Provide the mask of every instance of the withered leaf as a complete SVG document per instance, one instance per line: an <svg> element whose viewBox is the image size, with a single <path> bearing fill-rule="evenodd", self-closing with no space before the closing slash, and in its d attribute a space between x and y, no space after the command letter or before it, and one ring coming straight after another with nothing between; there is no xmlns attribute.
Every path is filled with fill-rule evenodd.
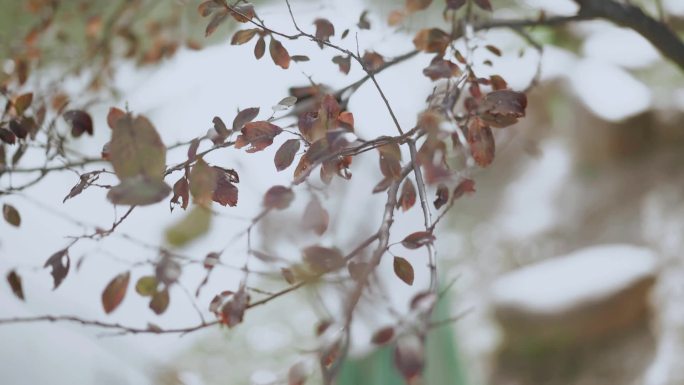
<svg viewBox="0 0 684 385"><path fill-rule="evenodd" d="M264 149L272 144L275 137L282 132L281 128L267 121L259 121L255 122L249 122L245 124L241 131L242 133L236 141L235 147L239 149L249 144L250 146L247 150L247 152L251 153L263 150Z"/></svg>
<svg viewBox="0 0 684 385"><path fill-rule="evenodd" d="M414 38L413 42L416 48L421 51L443 55L451 40L450 35L442 30L437 28L433 28L429 29L423 29L418 32Z"/></svg>
<svg viewBox="0 0 684 385"><path fill-rule="evenodd" d="M256 28L251 28L253 29L240 30L236 32L233 36L231 40L231 45L241 45L246 43L250 41L260 30Z"/></svg>
<svg viewBox="0 0 684 385"><path fill-rule="evenodd" d="M444 184L439 184L437 188L435 201L433 202L435 209L439 210L442 206L448 202L449 198L449 191L448 187Z"/></svg>
<svg viewBox="0 0 684 385"><path fill-rule="evenodd" d="M221 118L217 116L215 116L212 120L213 125L214 123L214 128L216 131L219 137L223 139L227 138L230 134L230 132Z"/></svg>
<svg viewBox="0 0 684 385"><path fill-rule="evenodd" d="M209 205L212 200L212 196L216 186L216 176L214 171L202 158L198 158L190 173L189 182L190 192L195 203L206 206Z"/></svg>
<svg viewBox="0 0 684 385"><path fill-rule="evenodd" d="M284 186L278 185L272 187L265 193L263 201L263 206L270 209L277 209L282 210L287 208L295 198L293 190Z"/></svg>
<svg viewBox="0 0 684 385"><path fill-rule="evenodd" d="M360 29L370 29L371 25L367 18L368 12L367 10L364 10L361 14L358 21L357 26Z"/></svg>
<svg viewBox="0 0 684 385"><path fill-rule="evenodd" d="M416 190L414 185L411 179L407 178L403 183L401 193L397 203L397 205L401 207L404 212L408 210L413 207L416 201Z"/></svg>
<svg viewBox="0 0 684 385"><path fill-rule="evenodd" d="M242 23L246 23L253 19L256 15L253 5L247 2L245 2L240 4L232 6L228 6L232 17L237 21Z"/></svg>
<svg viewBox="0 0 684 385"><path fill-rule="evenodd" d="M254 50L254 55L257 60L261 59L265 53L265 40L263 36L260 36L255 45Z"/></svg>
<svg viewBox="0 0 684 385"><path fill-rule="evenodd" d="M508 86L507 87L507 82L499 75L491 75L490 77L490 81L493 89L496 90L505 90Z"/></svg>
<svg viewBox="0 0 684 385"><path fill-rule="evenodd" d="M279 171L285 170L287 168L291 165L297 152L299 151L300 147L300 140L296 139L289 139L283 143L277 151L274 158L275 167Z"/></svg>
<svg viewBox="0 0 684 385"><path fill-rule="evenodd" d="M13 206L9 204L3 204L2 212L4 217L5 221L13 226L18 227L21 225L21 217L17 209Z"/></svg>
<svg viewBox="0 0 684 385"><path fill-rule="evenodd" d="M134 117L127 115L118 119L115 127L112 131L112 137L110 147L110 160L116 174L121 180L140 175L144 175L151 179L162 180L165 169L166 148L156 130L149 120L142 116Z"/></svg>
<svg viewBox="0 0 684 385"><path fill-rule="evenodd" d="M307 230L313 230L316 234L321 235L327 230L329 223L329 214L323 207L318 199L312 199L307 205L303 214L302 223L303 228Z"/></svg>
<svg viewBox="0 0 684 385"><path fill-rule="evenodd" d="M238 183L239 181L238 174L234 170L221 168L222 167L212 166L216 176L216 185L213 193L212 200L224 206L228 205L232 207L236 206L238 202L238 188L232 183Z"/></svg>
<svg viewBox="0 0 684 385"><path fill-rule="evenodd" d="M0 140L8 144L15 144L16 142L16 135L11 131L5 128L0 127Z"/></svg>
<svg viewBox="0 0 684 385"><path fill-rule="evenodd" d="M219 25L225 22L228 12L226 11L219 11L214 13L210 21L207 25L205 32L205 37L209 36L215 32Z"/></svg>
<svg viewBox="0 0 684 385"><path fill-rule="evenodd" d="M130 271L127 271L114 277L107 285L102 294L102 303L105 313L108 314L115 310L123 300L127 291L128 285L130 278Z"/></svg>
<svg viewBox="0 0 684 385"><path fill-rule="evenodd" d="M319 18L313 21L316 27L315 37L320 41L317 42L320 48L324 47L323 41L327 42L331 36L333 36L335 32L333 24L328 20L323 18Z"/></svg>
<svg viewBox="0 0 684 385"><path fill-rule="evenodd" d="M173 189L173 195L170 202L170 208L172 212L174 205L179 205L184 211L187 207L189 202L189 184L187 179L183 176L174 184Z"/></svg>
<svg viewBox="0 0 684 385"><path fill-rule="evenodd" d="M373 72L379 69L384 65L385 61L382 55L372 51L366 51L363 56L362 59L363 64L366 70Z"/></svg>
<svg viewBox="0 0 684 385"><path fill-rule="evenodd" d="M414 283L414 271L412 265L405 259L401 257L396 257L395 255L393 262L393 266L395 274L403 281L410 286Z"/></svg>
<svg viewBox="0 0 684 385"><path fill-rule="evenodd" d="M33 98L33 93L29 92L30 93L25 93L20 95L14 99L13 105L17 115L22 115L25 111L31 105Z"/></svg>
<svg viewBox="0 0 684 385"><path fill-rule="evenodd" d="M467 193L475 193L475 182L470 179L464 179L454 188L452 199L454 200L458 199Z"/></svg>
<svg viewBox="0 0 684 385"><path fill-rule="evenodd" d="M44 268L51 267L51 274L53 278L54 284L53 290L57 288L62 282L68 273L70 266L70 259L68 253L68 249L64 249L59 251L58 251L49 257L44 264Z"/></svg>
<svg viewBox="0 0 684 385"><path fill-rule="evenodd" d="M368 270L370 266L368 262L361 262L351 261L347 266L349 274L355 281L360 282L366 278L366 273L370 270Z"/></svg>
<svg viewBox="0 0 684 385"><path fill-rule="evenodd" d="M424 231L419 231L411 234L405 237L401 242L402 245L408 249L417 249L428 244L432 243L435 239L434 235L430 232Z"/></svg>
<svg viewBox="0 0 684 385"><path fill-rule="evenodd" d="M348 74L350 70L351 64L351 56L349 55L345 56L339 55L337 55L332 58L333 63L337 64L339 68L340 71L345 74Z"/></svg>
<svg viewBox="0 0 684 385"><path fill-rule="evenodd" d="M308 378L307 368L303 362L299 362L290 367L288 371L288 385L304 385Z"/></svg>
<svg viewBox="0 0 684 385"><path fill-rule="evenodd" d="M67 196L63 200L63 204L67 200L72 198L82 193L84 189L85 189L93 183L99 178L100 172L98 171L94 171L92 172L85 173L79 176L79 182L72 188Z"/></svg>
<svg viewBox="0 0 684 385"><path fill-rule="evenodd" d="M475 4L483 10L492 11L492 7L490 1L491 0L474 0Z"/></svg>
<svg viewBox="0 0 684 385"><path fill-rule="evenodd" d="M149 307L155 314L159 315L165 312L168 307L170 300L169 292L166 286L162 291L158 291L153 294L151 299L149 303Z"/></svg>
<svg viewBox="0 0 684 385"><path fill-rule="evenodd" d="M244 313L249 303L249 296L246 292L243 286L233 294L230 300L225 303L221 309L221 323L226 325L231 328L237 325L243 321Z"/></svg>
<svg viewBox="0 0 684 385"><path fill-rule="evenodd" d="M71 133L73 137L79 138L84 132L91 136L93 135L93 123L90 114L84 111L80 110L72 110L64 112L63 117L66 122L71 126Z"/></svg>
<svg viewBox="0 0 684 385"><path fill-rule="evenodd" d="M439 58L437 58L431 62L429 66L423 69L423 74L429 78L434 81L440 79L445 78L449 78L460 75L461 71L459 67L454 63L450 61Z"/></svg>
<svg viewBox="0 0 684 385"><path fill-rule="evenodd" d="M284 69L289 68L290 60L290 56L288 52L284 46L279 41L272 37L269 44L269 52L271 56L274 63Z"/></svg>
<svg viewBox="0 0 684 385"><path fill-rule="evenodd" d="M250 122L256 118L260 110L260 107L253 107L240 110L232 122L232 128L236 131L241 130L246 123Z"/></svg>
<svg viewBox="0 0 684 385"><path fill-rule="evenodd" d="M22 282L21 278L15 270L13 270L8 273L6 278L15 296L23 301L25 299L23 289Z"/></svg>
<svg viewBox="0 0 684 385"><path fill-rule="evenodd" d="M118 120L126 115L126 113L122 110L115 107L111 107L108 112L107 119L107 123L110 128L110 129L114 129L116 126Z"/></svg>
<svg viewBox="0 0 684 385"><path fill-rule="evenodd" d="M343 267L345 264L345 259L339 250L335 248L330 248L316 245L305 248L302 252L304 260L314 273L323 273Z"/></svg>
<svg viewBox="0 0 684 385"><path fill-rule="evenodd" d="M476 163L482 167L488 167L492 162L495 155L495 141L490 127L482 124L478 119L473 119L469 126L467 136L467 140L470 147L471 153Z"/></svg>
<svg viewBox="0 0 684 385"><path fill-rule="evenodd" d="M395 334L395 330L393 326L389 326L380 329L375 332L371 338L371 342L377 345L383 345L391 341Z"/></svg>
<svg viewBox="0 0 684 385"><path fill-rule="evenodd" d="M220 0L209 0L201 3L198 7L198 12L202 17L206 17L215 12L221 10L225 10L224 2Z"/></svg>
<svg viewBox="0 0 684 385"><path fill-rule="evenodd" d="M452 10L457 10L461 8L466 2L466 0L446 0L446 3L447 9Z"/></svg>
<svg viewBox="0 0 684 385"><path fill-rule="evenodd" d="M310 58L308 56L304 55L292 55L291 58L292 61L299 62L306 62L310 61Z"/></svg>
<svg viewBox="0 0 684 385"><path fill-rule="evenodd" d="M524 117L527 104L527 99L524 93L508 90L495 90L486 95L484 100L479 108L479 117L489 125L500 128L509 126L517 122L519 118Z"/></svg>
<svg viewBox="0 0 684 385"><path fill-rule="evenodd" d="M281 274L285 280L288 284L292 285L296 283L296 279L294 274L291 269L287 268L281 268Z"/></svg>
<svg viewBox="0 0 684 385"><path fill-rule="evenodd" d="M485 48L489 51L495 55L500 57L502 54L501 50L497 47L493 45L486 45Z"/></svg>

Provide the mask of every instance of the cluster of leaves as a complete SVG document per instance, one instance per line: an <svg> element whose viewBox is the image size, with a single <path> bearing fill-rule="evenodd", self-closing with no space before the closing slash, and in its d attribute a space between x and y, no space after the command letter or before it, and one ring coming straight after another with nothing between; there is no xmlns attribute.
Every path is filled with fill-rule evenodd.
<svg viewBox="0 0 684 385"><path fill-rule="evenodd" d="M453 43L461 37L454 27L450 33L436 27L419 30L413 39L416 52L432 56L429 64L421 73L436 84L425 109L418 114L414 128L405 132L396 122L399 135L362 139L357 135L353 113L346 108L352 93L333 92L322 83L290 88L290 94L275 105L271 116L264 118L259 106L239 110L229 126L217 115L210 130L187 143L187 158L177 165L167 165L167 148L150 119L112 106L106 118L112 138L103 145L100 161L108 162L119 183L112 186L97 184L105 170L84 171L63 200L73 199L92 186L108 189L106 197L113 205L128 206L128 212L108 230L97 229L93 235L78 237L48 258L43 267L50 269L56 290L68 275L71 264L69 249L82 238L100 239L110 234L137 207L168 201L171 210L178 208L188 212L165 231L166 245L160 247L153 275L140 275L135 282L135 293L149 299L149 308L156 314L163 314L169 306L171 288L179 283L183 268L173 250L194 241L210 230L214 202L224 207L237 207L240 177L236 170L209 163L205 155L231 146L248 154L272 150L275 172L293 171L290 185L273 185L263 194L262 210L253 220L247 232L270 212L289 209L299 193L298 186L305 183L311 196L301 215L304 230L320 236L330 230L330 214L311 186L319 182L311 177L316 170L323 187L337 178L343 181L351 179L353 158L368 151L377 151L380 180L368 189L372 193L388 192L382 227L357 249L345 255L337 245L311 244L301 247L301 259L294 262L254 250L248 240L248 254L273 266L289 286L282 291L255 302L247 291L248 269L236 290L225 290L215 295L207 308L216 320L191 329L217 324L233 327L241 323L247 310L332 273L348 279L353 294L348 297L345 329L349 327L354 309L382 257L389 252L393 257L393 272L404 284L414 285L416 273L409 259L390 252L389 235L394 210L409 211L419 202L426 219L432 214L425 195L434 191L433 209L440 213L436 221L403 237L398 244L406 250L425 249L431 257L436 225L458 199L476 190L463 165L449 163L454 152L472 158L471 166L489 167L495 157L495 130L511 126L524 116L527 102L525 94L511 90L501 76L480 77ZM200 3L198 13L209 20L204 33L209 36L228 19L251 27L236 31L230 39L231 45L244 45L256 39L253 56L259 61L266 53L266 42L273 64L287 70L291 61L309 61L307 56L290 54L282 41L304 38L313 41L319 48L335 51L330 61L346 75L355 61L368 75L345 90L355 91L364 81L371 78L387 103L374 75L412 55L390 59L372 50L355 53L336 44L336 28L328 19L313 19L314 33L302 31L291 15L298 34L288 35L269 29L246 0L230 4L224 0L211 0ZM45 123L46 103L34 106L32 93L10 91L9 86L1 89L8 101L0 125L0 173L14 169L31 141L36 141L42 129L47 156L67 158L68 141L93 132L95 122L85 109L67 109L68 99L55 95L51 109L69 125L69 135L59 131L57 121ZM374 344L395 343L395 362L408 382L419 378L424 363L423 346L428 323L416 329L399 324L380 328L371 338ZM104 312L110 314L121 305L131 284L132 268L114 276L101 293ZM338 337L318 351L322 369L332 371L343 357L345 340ZM427 320L437 298L433 286L412 299L410 308L420 322ZM406 16L429 8L432 0L407 0L403 9L390 14L390 25L399 25ZM221 252L209 252L202 261L207 275L197 290L197 296L215 267L221 265ZM16 296L23 300L22 276L14 269L5 277ZM21 217L15 206L3 204L3 218L13 226L21 226ZM460 13L466 0L446 0L444 16ZM303 383L305 377L300 367L290 370L290 383ZM377 241L378 247L371 258L364 259L360 250ZM364 11L355 26L360 30L372 28ZM10 165L5 162L5 147L18 144ZM324 320L315 333L321 337L335 320ZM474 0L474 4L486 12L492 9L488 0ZM98 21L92 21L93 34L107 33ZM481 47L497 57L503 54L497 47ZM18 73L17 90L25 83L27 74ZM289 135L277 148L270 148L280 135ZM165 179L176 172L183 174L170 185ZM292 125L279 125L280 118L292 118ZM157 333L165 331L152 323L147 330ZM349 28L340 34L340 41L348 35Z"/></svg>

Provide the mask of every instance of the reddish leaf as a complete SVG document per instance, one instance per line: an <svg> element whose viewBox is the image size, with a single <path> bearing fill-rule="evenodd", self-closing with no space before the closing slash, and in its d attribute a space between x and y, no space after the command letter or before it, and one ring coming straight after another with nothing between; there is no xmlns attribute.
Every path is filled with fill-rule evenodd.
<svg viewBox="0 0 684 385"><path fill-rule="evenodd" d="M345 74L348 74L350 70L351 64L351 56L347 55L348 56L337 55L332 58L333 63L337 64L339 68L340 71Z"/></svg>
<svg viewBox="0 0 684 385"><path fill-rule="evenodd" d="M432 0L406 0L406 4L405 6L406 10L410 13L426 9L432 2Z"/></svg>
<svg viewBox="0 0 684 385"><path fill-rule="evenodd" d="M423 29L418 32L414 38L413 42L416 48L421 51L443 55L451 40L451 36L439 28L432 28L430 29Z"/></svg>
<svg viewBox="0 0 684 385"><path fill-rule="evenodd" d="M24 301L24 296L22 282L21 277L17 274L15 270L13 270L8 273L6 278L15 296L20 299Z"/></svg>
<svg viewBox="0 0 684 385"><path fill-rule="evenodd" d="M170 210L172 211L175 205L179 205L184 211L187 207L189 202L189 185L188 181L185 177L181 177L173 186L173 196L170 202ZM180 202L182 199L182 203Z"/></svg>
<svg viewBox="0 0 684 385"><path fill-rule="evenodd" d="M391 341L395 334L394 327L390 326L386 327L380 329L374 333L371 339L371 342L377 345L383 345Z"/></svg>
<svg viewBox="0 0 684 385"><path fill-rule="evenodd" d="M315 245L305 248L302 252L304 261L306 262L313 272L320 274L337 269L345 265L345 260L344 258L338 249L324 247Z"/></svg>
<svg viewBox="0 0 684 385"><path fill-rule="evenodd" d="M401 242L403 246L409 249L417 249L425 245L432 243L435 239L431 232L423 231L419 231L411 234L405 237Z"/></svg>
<svg viewBox="0 0 684 385"><path fill-rule="evenodd" d="M363 280L365 281L366 275L370 266L368 262L358 262L352 261L347 265L348 271L350 275L355 281L360 282Z"/></svg>
<svg viewBox="0 0 684 385"><path fill-rule="evenodd" d="M460 75L461 71L459 67L454 63L450 61L441 59L442 58L437 58L431 62L429 66L423 69L423 74L429 78L434 81L443 78L449 78Z"/></svg>
<svg viewBox="0 0 684 385"><path fill-rule="evenodd" d="M212 120L214 126L214 130L216 131L218 138L212 138L212 140L215 144L222 143L230 134L230 132L221 118L216 115Z"/></svg>
<svg viewBox="0 0 684 385"><path fill-rule="evenodd" d="M257 60L261 59L265 53L265 40L263 36L260 36L254 48L254 55Z"/></svg>
<svg viewBox="0 0 684 385"><path fill-rule="evenodd" d="M244 23L248 22L253 19L256 15L253 5L246 2L245 3L229 7L231 15L235 20L239 22Z"/></svg>
<svg viewBox="0 0 684 385"><path fill-rule="evenodd" d="M335 33L333 24L328 20L323 18L319 18L314 21L316 28L315 36L319 41L317 42L320 48L324 47L323 41L328 42L331 35L332 37Z"/></svg>
<svg viewBox="0 0 684 385"><path fill-rule="evenodd" d="M308 377L307 369L303 362L299 362L291 367L288 372L288 385L304 385Z"/></svg>
<svg viewBox="0 0 684 385"><path fill-rule="evenodd" d="M15 134L11 131L7 129L3 128L0 127L0 140L1 140L6 143L11 144L15 144L16 140L16 138Z"/></svg>
<svg viewBox="0 0 684 385"><path fill-rule="evenodd" d="M362 57L362 61L364 66L367 71L373 72L377 70L384 65L385 61L383 57L379 54L375 52L370 51L366 51Z"/></svg>
<svg viewBox="0 0 684 385"><path fill-rule="evenodd" d="M93 124L91 116L87 112L80 110L72 110L66 111L63 115L63 117L67 123L71 125L71 135L77 138L80 137L83 133L87 133L92 136L93 134Z"/></svg>
<svg viewBox="0 0 684 385"><path fill-rule="evenodd" d="M245 291L243 286L235 293L234 293L230 300L225 303L221 309L221 322L229 327L233 327L242 322L243 320L245 310L249 302L249 296Z"/></svg>
<svg viewBox="0 0 684 385"><path fill-rule="evenodd" d="M312 230L319 235L321 235L327 230L329 222L329 214L322 206L318 199L312 199L307 205L303 215L302 222L303 228L307 230Z"/></svg>
<svg viewBox="0 0 684 385"><path fill-rule="evenodd" d="M493 89L496 90L505 90L507 87L507 83L501 76L497 75L494 75L490 76L490 81Z"/></svg>
<svg viewBox="0 0 684 385"><path fill-rule="evenodd" d="M299 150L300 146L300 141L297 139L290 139L283 143L276 153L274 159L275 166L278 171L281 171L289 167L292 163L296 154Z"/></svg>
<svg viewBox="0 0 684 385"><path fill-rule="evenodd" d="M488 167L492 162L495 155L495 141L490 127L481 124L478 119L473 119L468 129L467 140L473 157L477 164L482 167Z"/></svg>
<svg viewBox="0 0 684 385"><path fill-rule="evenodd" d="M111 280L102 293L102 303L105 313L108 314L115 310L123 300L125 296L130 278L130 271L118 275Z"/></svg>
<svg viewBox="0 0 684 385"><path fill-rule="evenodd" d="M288 207L294 199L294 193L291 189L281 185L277 185L270 188L266 193L263 200L263 206L270 209L277 209L282 210Z"/></svg>
<svg viewBox="0 0 684 385"><path fill-rule="evenodd" d="M214 170L216 178L215 188L212 196L212 200L224 206L228 205L232 207L236 206L238 202L238 188L232 183L238 183L239 181L238 175L233 169L226 169L215 166L211 167Z"/></svg>
<svg viewBox="0 0 684 385"><path fill-rule="evenodd" d="M53 290L57 288L62 282L68 273L70 266L70 259L68 253L68 249L64 249L55 253L48 258L44 265L44 268L51 267L51 274L53 278L54 284Z"/></svg>
<svg viewBox="0 0 684 385"><path fill-rule="evenodd" d="M154 293L149 303L149 307L155 314L159 315L165 312L168 307L170 300L169 294L168 287L166 287L161 291Z"/></svg>
<svg viewBox="0 0 684 385"><path fill-rule="evenodd" d="M269 51L271 56L274 63L284 69L289 68L290 60L290 56L288 52L285 48L279 41L272 37L271 38L269 46Z"/></svg>
<svg viewBox="0 0 684 385"><path fill-rule="evenodd" d="M238 112L232 123L232 128L236 131L241 130L246 123L250 122L255 119L261 109L258 107L247 108L242 110Z"/></svg>
<svg viewBox="0 0 684 385"><path fill-rule="evenodd" d="M399 24L403 21L406 16L406 14L401 10L394 10L389 13L387 21L389 26L395 26Z"/></svg>
<svg viewBox="0 0 684 385"><path fill-rule="evenodd" d="M191 141L191 142L188 148L187 153L188 159L189 161L193 161L196 159L197 151L199 147L200 141L200 139L196 138Z"/></svg>
<svg viewBox="0 0 684 385"><path fill-rule="evenodd" d="M21 217L18 211L14 206L7 204L3 204L2 212L5 220L10 224L15 227L19 227L21 223Z"/></svg>
<svg viewBox="0 0 684 385"><path fill-rule="evenodd" d="M447 186L443 184L439 184L439 185L436 192L436 198L434 202L433 202L435 209L439 210L442 206L448 202L449 198L449 190Z"/></svg>
<svg viewBox="0 0 684 385"><path fill-rule="evenodd" d="M111 107L109 110L107 117L107 123L110 128L110 129L114 129L116 127L117 123L118 120L126 115L126 113L122 110L115 107Z"/></svg>
<svg viewBox="0 0 684 385"><path fill-rule="evenodd" d="M225 4L220 0L209 0L202 3L198 6L198 12L202 17L206 17L215 12L221 10L225 10Z"/></svg>
<svg viewBox="0 0 684 385"><path fill-rule="evenodd" d="M412 265L405 259L401 257L396 257L395 255L393 263L394 271L397 276L408 285L412 285L414 281L414 271Z"/></svg>
<svg viewBox="0 0 684 385"><path fill-rule="evenodd" d="M467 193L475 193L475 182L470 179L464 179L455 187L452 198L454 200L458 199Z"/></svg>
<svg viewBox="0 0 684 385"><path fill-rule="evenodd" d="M226 18L228 14L227 11L221 11L214 13L211 19L206 28L205 33L205 37L207 37L214 33L218 26L224 22L225 22Z"/></svg>
<svg viewBox="0 0 684 385"><path fill-rule="evenodd" d="M275 136L276 136L282 132L281 128L269 122L263 121L259 121L255 122L250 122L245 124L241 131L242 133L236 142L235 147L239 149L249 144L250 146L246 151L251 153L260 151L271 145Z"/></svg>
<svg viewBox="0 0 684 385"><path fill-rule="evenodd" d="M401 194L398 201L397 205L401 207L404 212L408 210L413 207L416 201L416 190L413 183L411 179L407 178L404 182L402 187Z"/></svg>
<svg viewBox="0 0 684 385"><path fill-rule="evenodd" d="M256 28L251 28L253 29L240 30L236 32L233 36L231 40L231 45L241 45L246 43L250 41L260 30Z"/></svg>

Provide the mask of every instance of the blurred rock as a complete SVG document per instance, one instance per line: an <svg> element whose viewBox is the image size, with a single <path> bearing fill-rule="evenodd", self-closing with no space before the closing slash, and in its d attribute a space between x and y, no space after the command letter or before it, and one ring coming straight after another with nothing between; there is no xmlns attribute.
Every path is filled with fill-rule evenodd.
<svg viewBox="0 0 684 385"><path fill-rule="evenodd" d="M650 309L649 295L656 279L656 255L647 249L625 245L606 245L584 249L564 256L551 259L516 270L503 276L494 283L492 290L495 317L503 332L503 342L498 353L491 383L504 385L542 384L546 385L561 384L630 384L641 378L654 353L654 339L648 327Z"/></svg>

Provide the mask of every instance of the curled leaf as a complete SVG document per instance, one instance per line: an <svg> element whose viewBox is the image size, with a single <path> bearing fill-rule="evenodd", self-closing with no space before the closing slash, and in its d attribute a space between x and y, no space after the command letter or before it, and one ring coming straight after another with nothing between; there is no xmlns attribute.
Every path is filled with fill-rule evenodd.
<svg viewBox="0 0 684 385"><path fill-rule="evenodd" d="M91 136L93 135L93 124L91 116L87 112L80 110L72 110L64 112L63 117L71 127L71 133L73 137L79 138L84 132Z"/></svg>
<svg viewBox="0 0 684 385"><path fill-rule="evenodd" d="M44 268L51 267L51 274L53 278L54 284L53 290L60 286L60 285L68 273L70 268L70 259L68 253L68 249L64 249L59 251L58 251L49 257L45 263Z"/></svg>
<svg viewBox="0 0 684 385"><path fill-rule="evenodd" d="M424 231L419 231L411 234L405 237L401 242L403 246L409 249L417 249L425 245L432 243L435 239L434 235L430 232Z"/></svg>

